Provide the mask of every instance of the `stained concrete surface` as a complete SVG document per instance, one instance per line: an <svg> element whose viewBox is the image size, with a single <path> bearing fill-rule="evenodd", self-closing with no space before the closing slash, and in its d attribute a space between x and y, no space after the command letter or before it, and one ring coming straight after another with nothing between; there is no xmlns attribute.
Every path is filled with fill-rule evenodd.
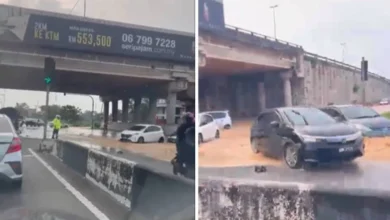
<svg viewBox="0 0 390 220"><path fill-rule="evenodd" d="M312 185L318 188L326 190L330 189L336 191L345 191L345 190L362 195L371 194L379 194L388 193L390 196L390 175L388 175L390 164L388 163L370 162L356 162L353 163L326 165L308 170L294 170L286 167L272 166L266 166L267 171L262 173L257 173L254 166L222 168L199 168L200 178L202 179L213 178L226 178L255 180L263 180L279 182L292 182L304 185Z"/></svg>
<svg viewBox="0 0 390 220"><path fill-rule="evenodd" d="M3 182L0 186L0 213L8 215L12 213L28 212L33 215L35 211L41 213L47 212L51 213L66 220L97 220L97 218L58 181L36 158L34 158L28 150L28 148L37 149L40 140L22 138L23 148L24 162L23 166L24 180L23 186L21 191L15 190ZM115 201L95 186L68 168L58 160L46 154L39 154L44 160L83 195L111 219L122 220L127 213L127 209ZM7 219L0 214L0 219L8 220Z"/></svg>

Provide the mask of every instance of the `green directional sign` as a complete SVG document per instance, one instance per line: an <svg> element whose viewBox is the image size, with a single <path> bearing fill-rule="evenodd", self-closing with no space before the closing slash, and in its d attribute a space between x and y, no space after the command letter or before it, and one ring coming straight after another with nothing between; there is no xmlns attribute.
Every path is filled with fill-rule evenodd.
<svg viewBox="0 0 390 220"><path fill-rule="evenodd" d="M44 81L46 85L53 83L53 78L54 80L55 74L56 64L54 59L49 57L46 57L44 61L44 68L45 76Z"/></svg>
<svg viewBox="0 0 390 220"><path fill-rule="evenodd" d="M44 80L46 84L50 84L52 81L53 80L49 77L45 77Z"/></svg>

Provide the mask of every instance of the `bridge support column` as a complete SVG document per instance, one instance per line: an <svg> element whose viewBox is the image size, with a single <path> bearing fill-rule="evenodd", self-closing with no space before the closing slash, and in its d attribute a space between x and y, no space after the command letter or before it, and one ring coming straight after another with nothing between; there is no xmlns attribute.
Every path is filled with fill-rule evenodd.
<svg viewBox="0 0 390 220"><path fill-rule="evenodd" d="M292 72L290 71L288 71L281 74L281 77L283 81L284 89L284 97L285 103L284 101L285 106L292 106L292 93L291 82Z"/></svg>
<svg viewBox="0 0 390 220"><path fill-rule="evenodd" d="M140 116L141 118L141 113L140 113L142 101L142 97L135 97L134 100L134 109L133 118L133 122L137 122L135 123L141 122Z"/></svg>
<svg viewBox="0 0 390 220"><path fill-rule="evenodd" d="M103 109L104 107L103 112L104 110L103 119L103 129L106 130L108 129L108 125L109 111L109 101L104 101L103 104Z"/></svg>
<svg viewBox="0 0 390 220"><path fill-rule="evenodd" d="M258 105L259 105L258 109L261 111L265 110L266 108L266 100L265 87L264 82L258 82L257 86L258 90L258 94L259 100Z"/></svg>
<svg viewBox="0 0 390 220"><path fill-rule="evenodd" d="M166 119L167 125L172 125L176 124L176 113L177 93L179 92L188 89L188 81L184 79L177 79L176 81L172 82L169 83L168 87L168 91L166 113Z"/></svg>
<svg viewBox="0 0 390 220"><path fill-rule="evenodd" d="M112 120L113 122L117 122L118 120L118 100L112 100Z"/></svg>
<svg viewBox="0 0 390 220"><path fill-rule="evenodd" d="M169 92L168 95L167 99L166 116L166 123L169 125L175 124L176 106L177 97L177 93L173 92Z"/></svg>
<svg viewBox="0 0 390 220"><path fill-rule="evenodd" d="M148 122L153 123L157 122L156 121L157 107L157 102L158 98L156 97L150 97L149 100L149 107L148 118Z"/></svg>
<svg viewBox="0 0 390 220"><path fill-rule="evenodd" d="M123 123L127 123L128 122L128 118L129 104L129 98L125 98L123 99L122 100L122 121Z"/></svg>

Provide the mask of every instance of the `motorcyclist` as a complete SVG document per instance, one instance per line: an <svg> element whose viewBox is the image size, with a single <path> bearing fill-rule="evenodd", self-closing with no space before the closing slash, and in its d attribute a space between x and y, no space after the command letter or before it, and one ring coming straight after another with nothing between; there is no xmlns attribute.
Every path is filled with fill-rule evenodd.
<svg viewBox="0 0 390 220"><path fill-rule="evenodd" d="M195 119L193 113L185 113L182 118L182 122L177 129L176 134L176 151L177 149L176 157L172 161L174 168L174 172L175 174L179 173L185 175L190 171L194 170L195 164ZM189 175L192 176L192 174Z"/></svg>
<svg viewBox="0 0 390 220"><path fill-rule="evenodd" d="M52 122L53 126L52 140L53 139L58 139L59 130L60 130L62 125L61 121L61 117L60 115L56 115Z"/></svg>

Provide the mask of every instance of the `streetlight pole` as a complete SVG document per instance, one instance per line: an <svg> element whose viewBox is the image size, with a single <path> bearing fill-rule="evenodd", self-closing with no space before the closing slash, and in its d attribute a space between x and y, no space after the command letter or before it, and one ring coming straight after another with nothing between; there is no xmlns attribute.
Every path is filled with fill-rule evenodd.
<svg viewBox="0 0 390 220"><path fill-rule="evenodd" d="M342 62L346 61L345 60L345 56L346 44L344 41L342 44L341 42L342 50Z"/></svg>
<svg viewBox="0 0 390 220"><path fill-rule="evenodd" d="M91 134L93 134L94 126L94 100L92 96L90 95L86 95L90 97L92 101L92 105L91 118Z"/></svg>
<svg viewBox="0 0 390 220"><path fill-rule="evenodd" d="M277 38L276 33L276 19L275 10L278 6L279 5L274 5L269 7L273 10L273 14L274 28L274 38L276 39Z"/></svg>
<svg viewBox="0 0 390 220"><path fill-rule="evenodd" d="M84 17L86 17L86 0L84 0Z"/></svg>

